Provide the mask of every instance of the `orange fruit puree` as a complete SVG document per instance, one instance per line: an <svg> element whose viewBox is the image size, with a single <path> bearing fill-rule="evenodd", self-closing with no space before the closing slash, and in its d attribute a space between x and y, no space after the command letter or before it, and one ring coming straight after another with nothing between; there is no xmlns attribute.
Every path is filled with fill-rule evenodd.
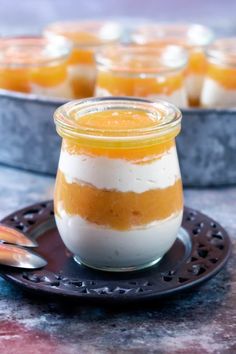
<svg viewBox="0 0 236 354"><path fill-rule="evenodd" d="M230 68L218 65L211 63L208 64L207 77L208 77L216 81L226 89L232 90L236 90L236 68Z"/></svg>
<svg viewBox="0 0 236 354"><path fill-rule="evenodd" d="M55 211L59 217L58 205L62 200L64 210L71 215L78 215L89 222L119 230L126 230L136 226L140 226L148 224L157 220L165 219L173 214L181 211L183 205L182 192L182 185L180 180L177 180L175 184L164 189L156 189L147 191L142 193L126 192L121 192L113 190L108 190L98 189L90 185L75 183L67 183L63 174L59 171L57 176L55 194Z"/></svg>
<svg viewBox="0 0 236 354"><path fill-rule="evenodd" d="M159 94L170 95L177 90L184 86L184 80L182 72L170 75L161 75L154 77L148 77L144 75L131 76L127 75L117 72L116 73L112 72L98 71L97 82L97 88L106 89L112 96L120 96L124 95L130 96L147 97L151 95Z"/></svg>
<svg viewBox="0 0 236 354"><path fill-rule="evenodd" d="M4 68L0 68L0 88L3 89L10 90L27 93L30 93L31 90L30 87L29 73L28 69L13 68L11 69Z"/></svg>
<svg viewBox="0 0 236 354"><path fill-rule="evenodd" d="M146 137L146 142L142 144L137 143L136 139L127 145L125 141L121 141L123 138L137 135L148 130L154 130L164 122L164 112L160 111L156 114L152 114L141 110L118 110L113 110L103 111L85 115L77 119L75 112L73 118L75 129L81 129L95 135L104 137L108 136L116 138L121 137L120 141L116 139L109 144L109 149L106 141L97 141L92 145L91 140L85 136L82 143L81 139L68 138L63 136L63 132L59 133L64 137L62 148L69 153L78 155L85 154L93 156L104 156L112 158L121 158L138 162L150 158L156 158L164 153L175 145L174 139L181 128L178 127L158 138L151 139Z"/></svg>
<svg viewBox="0 0 236 354"><path fill-rule="evenodd" d="M207 67L207 63L206 58L203 51L199 50L191 50L189 54L189 61L187 69L187 73L189 74L193 73L192 74L204 75L206 71Z"/></svg>
<svg viewBox="0 0 236 354"><path fill-rule="evenodd" d="M57 86L65 80L67 76L67 72L66 63L60 63L60 64L49 66L36 66L21 68L0 68L0 88L11 90L29 93L31 92L31 84L34 84L45 87L50 87Z"/></svg>

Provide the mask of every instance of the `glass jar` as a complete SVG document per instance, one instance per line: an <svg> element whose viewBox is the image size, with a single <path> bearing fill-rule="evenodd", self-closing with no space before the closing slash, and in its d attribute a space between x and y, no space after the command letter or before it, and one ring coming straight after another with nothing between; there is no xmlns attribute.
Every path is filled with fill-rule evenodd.
<svg viewBox="0 0 236 354"><path fill-rule="evenodd" d="M10 38L0 38L0 88L10 90L39 95L51 96L65 98L73 98L68 77L67 66L67 61L71 51L71 44L63 38L56 37L54 41L41 37L14 37Z"/></svg>
<svg viewBox="0 0 236 354"><path fill-rule="evenodd" d="M148 267L158 262L174 243L182 220L183 202L181 178L175 144L175 137L180 132L181 113L175 106L163 101L154 102L136 98L95 98L70 102L57 109L54 116L58 133L63 139L56 182L54 204L56 223L60 234L66 246L75 256L75 260L93 268L110 271L128 271Z"/></svg>
<svg viewBox="0 0 236 354"><path fill-rule="evenodd" d="M174 46L164 45L157 48L151 48L147 46L120 45L118 46L112 46L101 51L96 55L97 67L97 77L95 95L100 97L107 96L133 96L154 99L159 98L164 99L181 107L187 107L187 98L184 83L184 71L187 61L187 52L179 46Z"/></svg>
<svg viewBox="0 0 236 354"><path fill-rule="evenodd" d="M75 98L84 98L93 96L96 76L96 66L94 58L94 53L100 48L108 44L113 43L119 40L121 35L121 28L117 23L106 21L108 22L100 21L79 21L75 22L71 21L72 22L63 22L53 23L46 28L45 32L46 36L52 37L55 35L62 35L73 42L73 50L69 62L69 72L72 89L73 89Z"/></svg>
<svg viewBox="0 0 236 354"><path fill-rule="evenodd" d="M207 57L208 64L206 76L204 82L202 94L201 101L202 106L207 108L216 107L236 107L236 38L224 38L216 41L209 47L206 53Z"/></svg>
<svg viewBox="0 0 236 354"><path fill-rule="evenodd" d="M131 36L132 42L140 44L159 45L164 43L181 45L187 49L189 53L189 60L185 76L186 87L190 106L199 106L200 102L200 98L205 72L206 74L206 60L204 52L205 48L213 41L213 32L207 27L196 24L181 24L179 23L175 24L161 23L159 24L146 24L142 26L138 26L133 32Z"/></svg>

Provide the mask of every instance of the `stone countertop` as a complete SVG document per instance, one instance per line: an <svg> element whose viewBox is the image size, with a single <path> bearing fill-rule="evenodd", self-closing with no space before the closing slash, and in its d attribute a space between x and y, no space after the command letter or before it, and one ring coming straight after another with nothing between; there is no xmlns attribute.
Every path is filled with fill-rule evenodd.
<svg viewBox="0 0 236 354"><path fill-rule="evenodd" d="M49 354L96 353L189 353L193 354L214 353L236 353L236 271L236 257L234 252L228 265L214 278L202 286L187 293L183 293L176 298L150 305L132 308L118 308L90 307L73 303L61 303L46 299L37 299L0 278L0 354L22 353L27 354L40 354L47 350ZM0 214L1 218L17 209L38 201L52 198L54 180L50 177L42 176L5 167L0 167ZM236 222L235 218L236 202L236 187L216 189L189 189L185 191L185 204L197 209L214 218L224 226L229 233L235 246L236 236Z"/></svg>

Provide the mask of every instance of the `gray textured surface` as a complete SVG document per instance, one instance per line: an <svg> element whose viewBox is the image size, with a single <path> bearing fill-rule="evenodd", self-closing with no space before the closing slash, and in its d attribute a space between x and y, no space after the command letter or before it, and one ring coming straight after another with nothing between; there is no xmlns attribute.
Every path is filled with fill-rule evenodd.
<svg viewBox="0 0 236 354"><path fill-rule="evenodd" d="M23 94L8 93L6 94L0 92L0 139L1 143L0 156L0 163L4 163L9 165L43 173L55 174L57 168L60 145L60 140L55 130L55 126L53 120L53 111L65 101L61 100L53 100L30 98ZM179 157L181 165L183 181L185 185L194 186L236 184L236 110L225 110L183 110L182 132L178 138Z"/></svg>
<svg viewBox="0 0 236 354"><path fill-rule="evenodd" d="M236 109L226 110L212 110L197 109L193 110L183 110L182 130L178 138L178 147L179 157L184 184L190 186L209 186L219 185L236 184Z"/></svg>
<svg viewBox="0 0 236 354"><path fill-rule="evenodd" d="M49 103L46 99L38 99L34 96L28 97L24 94L16 93L4 93L0 94L0 139L1 143L0 156L0 162L8 165L39 172L55 174L58 162L60 149L60 139L56 132L53 120L53 114L56 108L66 101L52 99Z"/></svg>
<svg viewBox="0 0 236 354"><path fill-rule="evenodd" d="M28 296L19 289L0 279L0 342L1 354L21 353L26 354L40 354L45 351L49 353L67 354L82 353L154 353L199 354L236 353L236 276L235 272L236 262L235 246L236 242L236 224L235 219L236 197L236 188L219 188L217 189L186 189L185 194L186 205L198 209L214 218L224 226L231 236L234 246L234 252L226 268L202 287L183 294L177 298L171 299L163 303L156 303L135 308L114 308L88 307L71 303L63 304ZM54 180L50 177L40 176L8 168L0 167L0 218L17 209L38 201L52 197Z"/></svg>

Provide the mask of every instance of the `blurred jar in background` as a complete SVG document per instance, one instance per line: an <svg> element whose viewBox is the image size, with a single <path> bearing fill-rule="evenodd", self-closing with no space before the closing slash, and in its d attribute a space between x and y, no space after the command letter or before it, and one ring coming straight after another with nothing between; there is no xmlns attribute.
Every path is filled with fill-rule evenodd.
<svg viewBox="0 0 236 354"><path fill-rule="evenodd" d="M49 25L44 32L46 36L62 35L73 42L73 50L69 60L69 71L70 79L75 98L83 98L93 96L96 76L96 68L94 56L95 52L100 48L108 44L114 43L120 40L121 34L121 28L117 23L100 21L80 21L76 22L60 22Z"/></svg>
<svg viewBox="0 0 236 354"><path fill-rule="evenodd" d="M150 48L150 46L117 45L104 49L98 53L96 57L97 67L97 77L95 93L96 96L128 96L145 97L151 99L159 98L164 99L180 107L187 107L187 97L184 82L184 72L187 62L188 56L186 50L179 46L164 45L157 48Z"/></svg>
<svg viewBox="0 0 236 354"><path fill-rule="evenodd" d="M134 43L143 44L156 45L165 43L170 44L183 45L189 52L189 61L186 73L186 85L189 103L190 106L198 106L200 102L200 98L204 76L206 72L206 60L204 52L205 48L212 42L213 36L213 32L208 28L204 26L195 24L180 24L154 24L139 26L135 29L131 35L131 39Z"/></svg>
<svg viewBox="0 0 236 354"><path fill-rule="evenodd" d="M72 98L73 94L70 86L67 69L68 69L68 60L71 50L71 44L63 38L56 37L54 41L41 37L10 37L0 39L0 88L3 89L48 96L64 98Z"/></svg>
<svg viewBox="0 0 236 354"><path fill-rule="evenodd" d="M211 107L231 107L236 106L236 37L234 38L228 38L220 39L216 41L208 48L207 52L207 58L208 64L207 71L203 87L201 102L202 106L210 108Z"/></svg>

